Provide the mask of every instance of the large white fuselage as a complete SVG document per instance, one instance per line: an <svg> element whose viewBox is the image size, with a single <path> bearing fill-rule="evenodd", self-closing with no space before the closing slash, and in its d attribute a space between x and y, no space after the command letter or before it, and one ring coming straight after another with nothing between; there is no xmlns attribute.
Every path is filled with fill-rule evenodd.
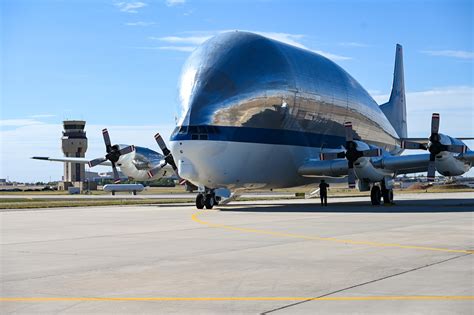
<svg viewBox="0 0 474 315"><path fill-rule="evenodd" d="M171 142L171 149L177 163L179 175L195 184L213 188L224 187L231 189L243 188L247 189L289 187L311 183L315 179L305 178L298 175L298 169L308 157L316 157L319 153L319 149L309 147L239 142L185 140Z"/></svg>

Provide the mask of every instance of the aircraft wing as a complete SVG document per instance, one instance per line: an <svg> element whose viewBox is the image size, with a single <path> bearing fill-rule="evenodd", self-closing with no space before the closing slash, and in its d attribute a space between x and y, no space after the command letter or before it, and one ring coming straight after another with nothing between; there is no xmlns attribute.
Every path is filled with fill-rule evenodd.
<svg viewBox="0 0 474 315"><path fill-rule="evenodd" d="M32 157L32 159L40 160L44 160L56 162L69 162L83 164L87 164L91 161L90 159L75 157L52 158L48 157L40 157L34 156L36 157ZM101 163L100 164L100 165L109 166L111 166L111 163L109 161L105 161Z"/></svg>
<svg viewBox="0 0 474 315"><path fill-rule="evenodd" d="M422 172L426 172L428 169L430 154L413 154L415 155L393 156L386 156L379 159L374 159L371 164L376 168L388 170L396 174L404 174Z"/></svg>
<svg viewBox="0 0 474 315"><path fill-rule="evenodd" d="M413 154L415 155L393 156L373 157L370 161L374 168L388 171L397 174L403 174L423 172L427 172L430 156L430 154ZM338 177L348 175L348 165L346 159L323 160L314 159L309 160L298 169L298 173L302 176L311 177L325 176L332 177ZM474 151L469 151L455 156L456 159L469 162L474 164Z"/></svg>

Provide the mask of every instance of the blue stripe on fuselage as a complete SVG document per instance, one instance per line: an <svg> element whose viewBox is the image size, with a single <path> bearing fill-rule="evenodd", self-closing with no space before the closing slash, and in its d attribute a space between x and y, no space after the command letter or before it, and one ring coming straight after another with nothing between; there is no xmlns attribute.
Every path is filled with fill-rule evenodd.
<svg viewBox="0 0 474 315"><path fill-rule="evenodd" d="M322 148L338 148L342 145L345 145L345 138L340 136L325 135L314 133L280 129L253 128L245 127L215 126L203 126L211 132L193 132L179 133L179 128L175 129L170 138L171 141L190 140L228 141L233 142L259 143L264 144L272 144L300 146Z"/></svg>

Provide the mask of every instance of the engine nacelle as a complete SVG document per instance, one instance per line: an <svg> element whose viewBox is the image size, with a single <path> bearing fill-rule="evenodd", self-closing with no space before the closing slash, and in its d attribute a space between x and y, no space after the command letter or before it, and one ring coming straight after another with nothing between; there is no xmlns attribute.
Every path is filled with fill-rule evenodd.
<svg viewBox="0 0 474 315"><path fill-rule="evenodd" d="M392 173L386 170L374 167L369 159L371 158L363 157L357 160L354 164L354 170L356 174L358 179L362 181L374 182L378 182L384 180L384 178L388 176L392 176Z"/></svg>
<svg viewBox="0 0 474 315"><path fill-rule="evenodd" d="M456 159L453 153L447 152L442 152L437 154L435 164L436 162L436 170L441 174L445 176L456 176L461 175L467 172L471 167L471 163L464 161Z"/></svg>
<svg viewBox="0 0 474 315"><path fill-rule="evenodd" d="M445 151L436 155L436 170L441 174L445 176L456 176L461 175L467 172L471 168L471 163L465 161L459 160L455 158L455 153ZM457 139L440 133L440 143L444 145L464 145L464 143Z"/></svg>

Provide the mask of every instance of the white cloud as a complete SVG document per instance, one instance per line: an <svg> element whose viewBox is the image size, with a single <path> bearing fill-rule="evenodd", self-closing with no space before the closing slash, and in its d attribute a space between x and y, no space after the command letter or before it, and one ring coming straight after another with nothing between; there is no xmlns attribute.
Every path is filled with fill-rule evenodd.
<svg viewBox="0 0 474 315"><path fill-rule="evenodd" d="M0 120L0 126L3 127L17 127L28 126L33 125L44 124L44 123L35 119L30 118L27 118L23 119L6 119Z"/></svg>
<svg viewBox="0 0 474 315"><path fill-rule="evenodd" d="M192 52L195 48L196 50L196 46L141 46L137 47L133 47L137 49L150 50L166 50L182 52Z"/></svg>
<svg viewBox="0 0 474 315"><path fill-rule="evenodd" d="M118 2L114 4L115 6L119 8L120 11L130 13L135 13L139 12L137 10L146 6L147 6L147 4L143 2L137 2L139 1L133 2L128 1L124 1L122 2Z"/></svg>
<svg viewBox="0 0 474 315"><path fill-rule="evenodd" d="M154 25L157 23L153 22L149 22L140 21L136 22L129 22L125 23L125 25L130 26L144 26L142 27Z"/></svg>
<svg viewBox="0 0 474 315"><path fill-rule="evenodd" d="M384 96L382 94L383 92L379 90L374 89L370 89L366 91L368 92L368 93L374 97L378 97L380 95Z"/></svg>
<svg viewBox="0 0 474 315"><path fill-rule="evenodd" d="M184 52L191 52L196 49L196 46L161 46L157 48L161 50L168 50Z"/></svg>
<svg viewBox="0 0 474 315"><path fill-rule="evenodd" d="M169 43L187 45L185 48L181 49L177 45L169 46L163 46L163 49L182 51L193 51L196 47L217 34L231 31L233 30L222 30L220 31L208 32L200 33L199 35L187 36L176 36L154 37L149 37L149 39L161 41ZM300 42L305 36L301 34L296 34L273 32L268 32L250 31L275 40L300 48L308 50L319 54L334 61L347 60L353 59L350 57L344 56L320 50L312 50Z"/></svg>
<svg viewBox="0 0 474 315"><path fill-rule="evenodd" d="M334 61L351 60L352 58L350 57L339 55L323 51L319 50L310 50L325 57Z"/></svg>
<svg viewBox="0 0 474 315"><path fill-rule="evenodd" d="M269 38L288 44L297 47L310 50L308 48L299 42L299 41L305 37L304 35L300 34L281 33L275 32L254 32L256 33Z"/></svg>
<svg viewBox="0 0 474 315"><path fill-rule="evenodd" d="M461 59L474 59L474 52L470 51L458 50L425 50L420 52L422 52L422 53L433 56L449 57Z"/></svg>
<svg viewBox="0 0 474 315"><path fill-rule="evenodd" d="M38 122L33 123L27 119L16 119L8 121L16 121L15 128L5 129L0 129L1 146L0 163L0 178L8 177L12 181L48 181L50 177L54 180L59 180L63 173L63 163L40 161L29 159L33 156L63 157L60 145L60 139L63 128L61 123L54 124ZM168 139L174 127L173 125L147 126L135 125L85 125L88 139L88 149L85 156L92 159L104 155L104 147L101 130L107 126L113 143L130 144L147 147L155 151L160 152L153 136L156 132L160 132L164 138ZM93 171L109 171L108 167L95 167Z"/></svg>
<svg viewBox="0 0 474 315"><path fill-rule="evenodd" d="M150 38L148 39L161 41L174 44L200 45L207 40L212 37L212 35L208 35L206 36L187 36L181 37L177 36L155 37L148 37Z"/></svg>
<svg viewBox="0 0 474 315"><path fill-rule="evenodd" d="M57 116L53 114L35 114L37 115L32 115L29 117L34 118L49 118Z"/></svg>
<svg viewBox="0 0 474 315"><path fill-rule="evenodd" d="M186 0L166 0L167 7L168 6L172 6L185 4L186 2Z"/></svg>

